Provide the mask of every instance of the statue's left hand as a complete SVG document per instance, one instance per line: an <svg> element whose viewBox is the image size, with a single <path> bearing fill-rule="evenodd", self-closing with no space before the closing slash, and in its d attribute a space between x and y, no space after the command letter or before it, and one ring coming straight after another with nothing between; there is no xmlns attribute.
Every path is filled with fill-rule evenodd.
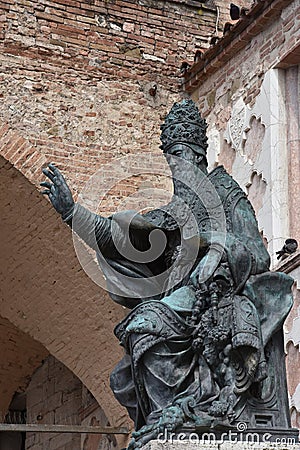
<svg viewBox="0 0 300 450"><path fill-rule="evenodd" d="M48 164L48 169L43 169L43 173L48 177L50 181L40 183L40 185L47 188L41 193L48 196L53 206L57 212L61 214L63 219L67 217L72 213L74 206L74 202L71 191L68 186L64 177L56 166L52 163Z"/></svg>

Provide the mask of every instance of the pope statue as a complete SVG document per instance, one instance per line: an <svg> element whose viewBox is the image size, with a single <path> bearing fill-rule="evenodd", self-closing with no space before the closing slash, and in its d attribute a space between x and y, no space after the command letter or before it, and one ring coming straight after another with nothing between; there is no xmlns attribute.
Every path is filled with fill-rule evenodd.
<svg viewBox="0 0 300 450"><path fill-rule="evenodd" d="M65 222L97 253L99 264L105 274L108 290L113 300L130 309L128 316L116 327L115 334L124 348L124 356L111 375L111 387L118 401L126 407L136 426L130 447L139 447L164 431L193 430L200 434L205 430L232 428L239 422L245 422L249 429L274 427L281 430L290 427L286 394L279 386L285 383L281 329L292 304L291 287L294 280L282 273L269 272L270 259L259 232L254 211L244 192L221 165L208 173L206 155L207 149L206 124L192 100L184 100L173 106L161 128L161 148L171 170L175 192L169 204L142 215L131 211L120 212L107 218L93 213L74 201L63 176L53 163L43 170L49 181L43 182L44 193ZM150 246L162 250L149 257Z"/></svg>

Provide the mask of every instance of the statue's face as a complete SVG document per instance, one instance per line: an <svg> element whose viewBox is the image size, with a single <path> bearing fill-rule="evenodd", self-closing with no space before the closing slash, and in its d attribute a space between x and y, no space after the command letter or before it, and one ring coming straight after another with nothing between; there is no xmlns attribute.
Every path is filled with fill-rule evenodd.
<svg viewBox="0 0 300 450"><path fill-rule="evenodd" d="M168 163L173 175L177 173L182 173L182 164L180 164L180 160L178 158L180 158L188 162L194 166L196 170L201 169L199 170L206 171L206 165L204 161L202 162L203 158L192 150L188 145L178 143L174 145L169 149L167 154L165 155ZM172 158L173 154L176 158Z"/></svg>
<svg viewBox="0 0 300 450"><path fill-rule="evenodd" d="M174 158L172 162L172 156L174 155L179 158L181 158L193 164L197 163L196 162L196 155L191 148L184 144L175 144L175 145L171 147L166 155L167 160L171 168L174 166Z"/></svg>

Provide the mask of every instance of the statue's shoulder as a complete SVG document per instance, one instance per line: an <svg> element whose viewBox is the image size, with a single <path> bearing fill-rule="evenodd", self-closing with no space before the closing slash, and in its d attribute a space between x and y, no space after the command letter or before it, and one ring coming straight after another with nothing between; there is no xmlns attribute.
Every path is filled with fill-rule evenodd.
<svg viewBox="0 0 300 450"><path fill-rule="evenodd" d="M237 187L242 190L242 189L238 183L226 170L223 165L222 165L215 167L208 175L208 177L213 184L218 185L223 185L221 184L225 182L228 184L233 187Z"/></svg>
<svg viewBox="0 0 300 450"><path fill-rule="evenodd" d="M246 194L240 186L237 181L235 181L233 177L227 172L224 166L220 165L213 169L208 175L209 180L214 186L218 194L222 201L222 203L227 202L231 203L234 199L235 203L242 198L247 198Z"/></svg>
<svg viewBox="0 0 300 450"><path fill-rule="evenodd" d="M250 220L257 225L256 215L252 205L248 199L245 192L238 183L226 170L223 166L218 166L210 172L208 176L210 181L213 185L222 203L226 217L228 230L233 230L234 226L233 221L236 216L242 217L249 222Z"/></svg>

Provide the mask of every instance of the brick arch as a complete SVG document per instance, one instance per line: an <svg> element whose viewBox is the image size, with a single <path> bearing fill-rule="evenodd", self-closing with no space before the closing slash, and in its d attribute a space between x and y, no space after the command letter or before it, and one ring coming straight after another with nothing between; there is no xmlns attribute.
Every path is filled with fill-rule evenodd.
<svg viewBox="0 0 300 450"><path fill-rule="evenodd" d="M73 246L70 229L60 219L49 203L38 191L28 178L33 178L41 168L42 156L36 163L32 160L31 167L23 170L27 177L19 170L2 156L0 156L0 206L2 211L1 230L2 243L1 260L1 315L15 326L43 345L50 353L72 371L92 393L103 409L112 426L127 424L128 417L114 398L109 386L109 374L122 353L113 334L114 325L124 316L124 310L110 300L106 293L93 283L87 276L79 264ZM26 143L20 139L19 145L26 147ZM32 154L31 159L39 156ZM21 164L15 161L16 167Z"/></svg>

